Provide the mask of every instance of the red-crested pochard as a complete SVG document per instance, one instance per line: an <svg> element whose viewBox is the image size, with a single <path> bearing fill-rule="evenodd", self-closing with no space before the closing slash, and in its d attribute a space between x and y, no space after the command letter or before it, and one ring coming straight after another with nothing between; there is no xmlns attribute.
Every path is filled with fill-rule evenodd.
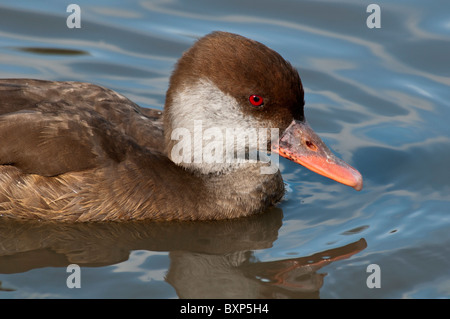
<svg viewBox="0 0 450 319"><path fill-rule="evenodd" d="M140 107L116 92L93 84L76 82L59 82L25 79L0 79L0 215L14 218L69 221L135 220L143 219L166 220L212 220L234 218L258 213L277 203L284 195L284 184L279 170L267 171L274 163L262 156L251 158L252 152L261 151L277 153L318 173L359 190L362 188L362 178L359 172L333 155L307 123L304 116L304 92L298 72L276 52L260 43L235 34L223 32L214 32L197 41L179 60L171 77L166 97L164 112ZM244 143L243 153L233 159L239 140ZM258 146L249 142L252 132L257 132ZM229 132L238 132L230 139Z"/></svg>

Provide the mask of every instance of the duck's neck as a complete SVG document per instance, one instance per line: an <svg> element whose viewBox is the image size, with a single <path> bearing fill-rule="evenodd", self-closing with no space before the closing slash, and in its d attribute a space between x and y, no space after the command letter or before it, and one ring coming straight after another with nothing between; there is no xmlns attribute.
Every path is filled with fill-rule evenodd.
<svg viewBox="0 0 450 319"><path fill-rule="evenodd" d="M210 202L204 206L204 214L208 215L214 219L233 218L247 216L261 212L273 205L281 199L284 193L284 184L279 170L271 174L261 174L261 169L267 168L267 164L258 163L244 165L222 174L210 174L203 178Z"/></svg>
<svg viewBox="0 0 450 319"><path fill-rule="evenodd" d="M133 189L139 189L139 194L129 194L136 198L146 197L145 203L139 211L133 212L131 218L145 218L145 214L151 213L156 219L173 220L211 220L235 218L247 216L262 212L280 200L284 193L284 184L280 173L278 169L271 174L261 174L261 169L270 165L262 162L244 164L224 173L217 173L204 174L198 171L193 171L176 165L167 159L163 161L148 161L148 169L140 167L139 171L142 177L139 186ZM125 172L124 178L131 175ZM144 162L139 164L147 166Z"/></svg>

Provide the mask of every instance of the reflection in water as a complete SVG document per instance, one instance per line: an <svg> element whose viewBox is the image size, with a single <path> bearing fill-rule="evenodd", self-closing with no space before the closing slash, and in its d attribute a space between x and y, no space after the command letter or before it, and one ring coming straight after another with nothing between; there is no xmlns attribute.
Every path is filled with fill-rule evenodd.
<svg viewBox="0 0 450 319"><path fill-rule="evenodd" d="M266 262L261 262L255 259L251 251L238 251L230 254L220 255L203 254L184 251L171 252L171 265L166 279L176 290L179 298L318 298L325 274L317 273L318 270L334 261L347 258L367 247L366 242L363 238L354 243L334 249L321 252L310 256Z"/></svg>
<svg viewBox="0 0 450 319"><path fill-rule="evenodd" d="M127 260L131 251L136 250L161 251L169 251L171 263L165 280L172 285L180 298L279 298L318 297L323 281L324 274L318 274L317 270L336 260L347 258L365 248L367 243L362 239L352 244L304 257L266 262L258 261L254 256L253 251L270 247L277 238L282 222L282 210L274 208L267 213L257 216L235 220L207 222L144 222L67 224L43 222L0 220L0 273L16 273L43 267L65 267L73 262L83 267L97 267L115 264Z"/></svg>

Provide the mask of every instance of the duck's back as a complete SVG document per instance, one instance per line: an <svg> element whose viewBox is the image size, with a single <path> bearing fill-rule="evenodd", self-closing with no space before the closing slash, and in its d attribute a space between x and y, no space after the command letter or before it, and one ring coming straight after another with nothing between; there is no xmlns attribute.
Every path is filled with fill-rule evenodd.
<svg viewBox="0 0 450 319"><path fill-rule="evenodd" d="M149 149L164 152L162 118L162 111L140 107L122 95L109 89L89 83L67 81L49 81L29 79L0 79L0 118L14 113L18 114L23 113L39 115L56 121L66 121L70 119L81 121L95 118L110 123L119 132L132 138L140 145Z"/></svg>
<svg viewBox="0 0 450 319"><path fill-rule="evenodd" d="M116 92L92 84L76 82L58 82L23 79L0 80L0 215L21 214L20 208L28 206L33 214L39 215L39 210L54 210L53 206L57 206L61 209L76 202L66 194L76 194L78 185L94 186L100 178L106 181L109 173L125 165L127 169L133 170L128 163L131 154L135 158L141 154L154 154L155 160L164 159L164 147L162 121L162 112L142 108ZM75 217L66 216L69 220Z"/></svg>

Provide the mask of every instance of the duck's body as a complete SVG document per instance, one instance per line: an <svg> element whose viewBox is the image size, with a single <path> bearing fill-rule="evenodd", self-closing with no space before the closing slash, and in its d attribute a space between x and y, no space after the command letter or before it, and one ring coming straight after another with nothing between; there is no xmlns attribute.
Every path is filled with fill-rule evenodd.
<svg viewBox="0 0 450 319"><path fill-rule="evenodd" d="M267 176L266 180L259 184L258 164L224 175L212 174L206 179L173 163L166 156L161 111L140 107L116 92L89 83L69 82L58 82L24 79L0 80L0 138L2 142L0 152L0 215L18 218L33 218L72 221L143 219L147 218L169 220L222 219L248 215L263 210L280 199L284 190L280 174ZM256 178L255 189L249 189L247 183L239 183L245 175L248 182ZM272 189L265 195L264 188Z"/></svg>
<svg viewBox="0 0 450 319"><path fill-rule="evenodd" d="M278 127L284 132L292 121L303 122L303 92L298 74L277 54L259 43L238 36L225 33L214 33L201 40L182 57L172 77L164 112L140 107L118 93L92 84L76 82L57 82L23 79L0 80L0 215L16 218L70 221L126 220L133 219L184 220L224 219L245 216L261 212L281 199L285 190L279 170L271 174L261 174L261 168L270 165L259 161L242 164L206 164L195 160L178 163L173 157L174 138L172 134L176 128L194 129L193 123L203 120L204 130L219 126L219 131L233 123L240 127L254 120L257 127ZM249 57L245 57L224 74L217 74L223 63L230 63L231 57L250 48L269 60L255 68L241 69ZM278 86L262 81L253 83L252 77L263 76L252 72L266 67L265 63L276 64L277 71L271 73ZM224 52L219 61L214 61L212 49L220 43L237 44L229 53ZM240 102L255 93L265 98L266 105L245 109L248 101ZM357 188L362 187L362 180L357 180L347 184ZM288 92L282 96L277 106L277 91ZM237 80L243 88L232 88ZM240 69L239 79L231 78ZM280 138L280 145L287 142Z"/></svg>

